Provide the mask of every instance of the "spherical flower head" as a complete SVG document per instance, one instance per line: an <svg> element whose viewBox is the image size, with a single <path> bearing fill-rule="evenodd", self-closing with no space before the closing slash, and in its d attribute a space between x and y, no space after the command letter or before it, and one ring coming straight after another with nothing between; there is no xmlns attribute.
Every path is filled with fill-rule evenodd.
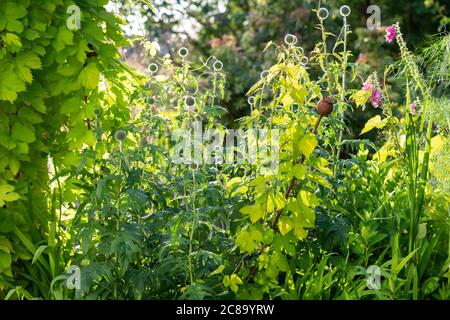
<svg viewBox="0 0 450 320"><path fill-rule="evenodd" d="M397 34L395 29L393 25L389 26L385 29L386 33L385 37L386 41L390 43L394 41L396 37Z"/></svg>
<svg viewBox="0 0 450 320"><path fill-rule="evenodd" d="M116 141L121 142L125 141L126 136L126 132L122 130L117 130L119 131L116 131L114 136Z"/></svg>
<svg viewBox="0 0 450 320"><path fill-rule="evenodd" d="M381 102L382 95L380 91L374 86L373 85L372 90L371 103L374 108L378 108L380 106Z"/></svg>

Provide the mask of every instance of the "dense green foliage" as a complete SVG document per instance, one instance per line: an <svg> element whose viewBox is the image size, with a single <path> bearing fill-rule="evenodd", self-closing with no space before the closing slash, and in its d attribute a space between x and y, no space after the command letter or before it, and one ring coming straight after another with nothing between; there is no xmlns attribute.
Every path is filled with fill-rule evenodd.
<svg viewBox="0 0 450 320"><path fill-rule="evenodd" d="M129 73L126 67L118 62L118 48L128 43L120 28L121 20L102 9L107 1L24 1L2 1L1 6L0 89L1 117L0 136L1 207L0 222L1 242L0 287L4 290L13 286L22 286L28 289L32 295L49 297L50 283L57 276L64 272L68 262L71 239L66 237L62 223L65 201L76 200L70 185L74 182L67 179L63 185L59 177L73 166L77 167L81 158L80 147L95 145L95 136L88 123L94 119L93 109L100 108L109 119L103 129L108 130L128 121L127 101L127 85L125 80ZM66 22L70 15L66 8L75 3L83 10L82 29L74 31L68 29ZM106 90L99 90L100 73ZM53 173L53 178L49 179L48 170ZM37 251L39 255L35 260L31 260ZM104 29L99 25L105 23Z"/></svg>
<svg viewBox="0 0 450 320"><path fill-rule="evenodd" d="M232 56L240 51L233 45L199 49L206 57L180 51L165 55L154 39L138 38L131 44L121 31L122 20L103 8L107 1L95 0L61 1L6 0L0 6L0 298L13 299L450 299L450 210L449 151L449 33L439 34L417 54L410 51L398 24L391 26L396 35L388 50L399 54L397 61L384 61L386 68L381 65L361 67L352 51L351 18L320 19L314 3L306 1L296 14L307 14L309 24L293 26L303 47L280 38L281 20L268 18L258 37L252 32L261 27L255 19L239 38L247 54L243 59ZM262 156L229 162L221 156L222 143L213 148L210 128L224 135L228 124L240 114L229 115L246 103L250 95L250 112L231 124L243 130L268 129L268 139L278 139ZM220 31L200 30L200 36L212 35L219 37L236 31L249 12L281 14L297 8L297 2L258 1L251 5L229 1L226 28ZM143 75L122 63L118 49L132 45L141 47L151 65ZM373 117L349 134L348 118L369 110ZM81 28L71 29L67 23L73 3L81 9ZM72 267L80 270L80 287L72 288L69 283ZM380 278L375 288L368 285L372 267L379 268ZM319 101L334 105L326 114L315 108ZM360 136L376 130L380 133L376 142ZM175 161L182 140L184 148L184 161ZM424 14L435 14L439 3L434 1ZM280 161L276 171L270 171L275 153ZM381 44L385 34L379 31L372 36ZM248 137L247 143L260 145L263 141ZM148 10L150 3L135 5L136 9ZM240 153L233 148L225 152L226 157ZM204 136L197 134L198 124L206 131ZM210 21L203 11L196 17Z"/></svg>

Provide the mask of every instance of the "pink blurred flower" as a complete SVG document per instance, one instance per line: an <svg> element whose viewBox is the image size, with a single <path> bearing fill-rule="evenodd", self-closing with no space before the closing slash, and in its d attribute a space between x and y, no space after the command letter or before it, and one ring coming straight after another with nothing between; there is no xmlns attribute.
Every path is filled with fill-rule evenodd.
<svg viewBox="0 0 450 320"><path fill-rule="evenodd" d="M416 109L417 107L415 102L413 102L412 104L411 102L410 109L411 113L414 114L416 113Z"/></svg>
<svg viewBox="0 0 450 320"><path fill-rule="evenodd" d="M225 35L221 38L213 38L210 40L209 41L210 46L213 48L225 45L228 46L232 47L236 47L237 45L237 38L232 35Z"/></svg>
<svg viewBox="0 0 450 320"><path fill-rule="evenodd" d="M237 43L237 38L232 35L224 35L222 38L223 43L232 47L236 47Z"/></svg>
<svg viewBox="0 0 450 320"><path fill-rule="evenodd" d="M385 31L386 31L386 35L385 36L386 41L390 43L393 42L396 37L397 34L395 29L394 26L390 25L392 26L388 26Z"/></svg>
<svg viewBox="0 0 450 320"><path fill-rule="evenodd" d="M378 108L380 106L382 97L382 94L373 83L371 79L369 77L364 83L362 89L366 91L371 90L371 95L370 100L371 104L374 108Z"/></svg>
<svg viewBox="0 0 450 320"><path fill-rule="evenodd" d="M379 92L375 86L371 88L373 89L372 90L371 103L374 108L378 108L380 106L382 95L380 91Z"/></svg>
<svg viewBox="0 0 450 320"><path fill-rule="evenodd" d="M217 47L223 44L222 40L219 38L214 38L210 40L209 43L213 49L214 48Z"/></svg>
<svg viewBox="0 0 450 320"><path fill-rule="evenodd" d="M372 88L372 81L369 79L367 79L364 83L362 89L366 91L367 91Z"/></svg>
<svg viewBox="0 0 450 320"><path fill-rule="evenodd" d="M368 55L360 53L356 62L354 62L358 65L364 64L368 62L369 58Z"/></svg>

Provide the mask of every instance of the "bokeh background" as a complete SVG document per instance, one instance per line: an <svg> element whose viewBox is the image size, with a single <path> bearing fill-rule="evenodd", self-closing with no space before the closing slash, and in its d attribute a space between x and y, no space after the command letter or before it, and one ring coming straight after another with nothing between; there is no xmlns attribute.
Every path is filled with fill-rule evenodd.
<svg viewBox="0 0 450 320"><path fill-rule="evenodd" d="M131 36L139 34L161 45L161 54L175 54L182 45L190 48L190 57L194 62L212 55L223 61L227 80L226 97L221 103L228 111L229 124L250 111L244 94L259 78L260 72L274 63L273 50L263 53L263 49L269 41L281 43L287 33L295 34L299 40L299 44L308 52L312 51L316 42L320 39L320 32L316 29L317 19L314 10L321 6L329 9L330 15L326 22L326 29L337 36L342 28L342 19L339 14L339 8L343 5L348 5L352 11L348 19L352 33L349 41L350 49L353 53L353 59L367 75L377 70L381 76L386 65L392 63L398 53L397 48L384 40L384 27L399 21L410 49L416 50L429 41L429 36L447 30L450 26L450 0L345 0L208 0L185 1L181 0L153 0L154 12L145 5L136 7L135 1L121 0L119 5L114 8L129 20L128 32ZM357 111L348 116L348 123L351 132L358 133L366 120L373 116L377 110ZM132 64L144 70L149 62L140 45L126 50L126 59ZM377 31L370 31L367 27L367 19L371 14L366 12L370 5L379 5L381 12L381 28ZM360 82L354 82L353 88L360 87ZM400 104L402 97L397 97Z"/></svg>

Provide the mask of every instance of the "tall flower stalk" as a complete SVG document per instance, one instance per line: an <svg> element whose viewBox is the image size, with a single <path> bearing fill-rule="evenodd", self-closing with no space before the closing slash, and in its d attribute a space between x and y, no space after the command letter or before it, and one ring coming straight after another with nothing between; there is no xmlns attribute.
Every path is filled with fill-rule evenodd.
<svg viewBox="0 0 450 320"><path fill-rule="evenodd" d="M411 224L410 222L409 245L409 253L415 249L416 243L415 239L417 234L419 222L423 212L425 191L431 148L432 120L428 120L426 131L424 131L426 109L431 97L431 90L427 85L415 61L413 56L407 47L400 29L399 22L393 26L395 33L396 41L399 46L402 60L405 65L407 84L407 105L411 105L411 86L419 92L423 100L423 108L418 120L418 127L412 113L408 111L406 127L407 132L406 145L408 168L408 175L409 179L408 188ZM420 145L423 138L425 138L425 149L423 159L420 164L419 157Z"/></svg>
<svg viewBox="0 0 450 320"><path fill-rule="evenodd" d="M343 30L342 28L343 36L342 69L340 94L339 113L339 120L344 124L344 114L346 110L345 104L346 86L346 74L348 61L347 38L349 33L350 33L349 29L349 25L347 23L347 17L343 15ZM337 164L339 159L343 137L344 128L340 130L338 140L336 155L336 162Z"/></svg>

